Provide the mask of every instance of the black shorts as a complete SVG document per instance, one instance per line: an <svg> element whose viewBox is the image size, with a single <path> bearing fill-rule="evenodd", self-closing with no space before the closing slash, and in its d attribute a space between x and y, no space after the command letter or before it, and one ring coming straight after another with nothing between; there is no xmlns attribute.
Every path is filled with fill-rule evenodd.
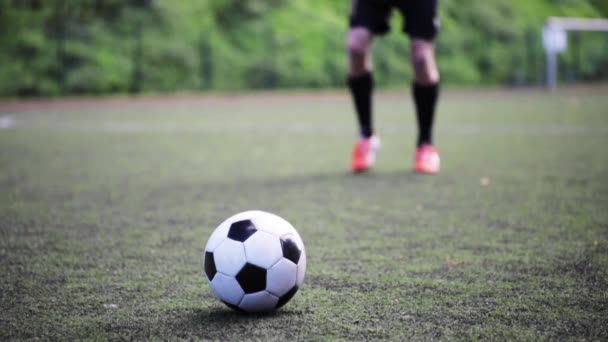
<svg viewBox="0 0 608 342"><path fill-rule="evenodd" d="M352 5L350 19L350 27L364 27L369 29L373 34L380 35L387 33L390 29L390 16L393 9L398 9L401 13L404 21L403 28L403 32L407 33L411 38L420 38L433 41L439 29L439 21L437 15L438 0L352 0Z"/></svg>

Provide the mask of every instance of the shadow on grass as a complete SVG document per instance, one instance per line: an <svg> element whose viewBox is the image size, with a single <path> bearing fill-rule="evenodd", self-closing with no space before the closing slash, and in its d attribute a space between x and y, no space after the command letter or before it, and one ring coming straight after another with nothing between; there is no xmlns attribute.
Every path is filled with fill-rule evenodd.
<svg viewBox="0 0 608 342"><path fill-rule="evenodd" d="M258 322L264 320L282 318L286 318L293 315L297 315L301 313L288 310L277 310L265 313L250 313L237 311L229 308L224 308L210 307L212 308L196 309L190 313L186 318L187 321L193 324L203 324L208 325L218 324L222 326L233 323L241 324L251 322Z"/></svg>
<svg viewBox="0 0 608 342"><path fill-rule="evenodd" d="M375 170L359 173L353 173L347 170L340 170L333 172L314 172L279 176L273 177L245 176L226 182L206 182L202 179L200 184L193 185L192 182L175 182L168 184L162 184L148 191L147 197L153 202L157 202L159 198L170 198L165 194L179 192L183 201L199 201L224 197L228 194L264 194L283 193L290 189L313 189L317 188L324 191L329 188L348 189L379 189L406 186L415 184L444 183L451 183L452 179L448 175L439 177L416 174L410 170Z"/></svg>
<svg viewBox="0 0 608 342"><path fill-rule="evenodd" d="M436 178L435 176L421 175L409 170L400 170L380 171L372 170L364 172L356 173L348 171L302 174L279 177L271 179L244 179L237 182L233 182L229 185L236 186L263 187L290 187L305 186L323 184L340 184L344 185L357 184L366 184L370 185L379 184L405 184L425 182Z"/></svg>
<svg viewBox="0 0 608 342"><path fill-rule="evenodd" d="M193 337L216 340L231 340L235 338L242 339L248 331L252 333L260 333L262 330L265 333L272 333L273 329L264 330L267 328L282 326L286 322L291 322L298 317L302 317L303 312L282 309L266 313L251 313L239 312L226 307L213 306L208 308L201 308L176 314L173 311L172 315L177 318L171 326L171 331L179 331L182 337Z"/></svg>

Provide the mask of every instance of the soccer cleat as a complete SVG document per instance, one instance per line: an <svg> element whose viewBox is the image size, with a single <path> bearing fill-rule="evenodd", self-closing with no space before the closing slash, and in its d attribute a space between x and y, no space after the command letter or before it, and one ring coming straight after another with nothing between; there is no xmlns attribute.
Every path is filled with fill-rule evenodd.
<svg viewBox="0 0 608 342"><path fill-rule="evenodd" d="M353 172L362 172L367 170L373 166L376 158L376 154L380 147L380 139L375 135L368 138L361 138L355 145L352 154L352 162L351 164Z"/></svg>
<svg viewBox="0 0 608 342"><path fill-rule="evenodd" d="M436 148L430 144L424 144L417 148L415 156L415 163L414 168L415 172L419 173L428 174L437 174L440 170L440 159L439 154Z"/></svg>

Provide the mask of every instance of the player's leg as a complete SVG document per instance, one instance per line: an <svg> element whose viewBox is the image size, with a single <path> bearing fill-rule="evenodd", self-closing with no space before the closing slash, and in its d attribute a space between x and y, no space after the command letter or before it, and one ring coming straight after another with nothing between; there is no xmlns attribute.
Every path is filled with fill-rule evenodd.
<svg viewBox="0 0 608 342"><path fill-rule="evenodd" d="M351 167L354 172L364 171L372 167L375 162L376 153L380 146L379 138L374 133L373 127L372 102L374 86L372 67L371 54L373 35L387 32L389 28L387 20L390 9L386 3L381 4L374 0L353 0L350 18L350 28L347 39L348 69L347 81L353 100L360 130L360 137L353 149Z"/></svg>
<svg viewBox="0 0 608 342"><path fill-rule="evenodd" d="M347 40L348 60L348 85L352 96L359 125L360 137L353 149L351 160L351 167L354 172L361 172L366 170L374 165L377 151L380 145L378 137L374 135L372 121L372 109L373 81L371 59L371 54L372 34L369 29L362 27L354 27L349 31Z"/></svg>
<svg viewBox="0 0 608 342"><path fill-rule="evenodd" d="M414 170L419 173L434 174L439 172L440 168L440 159L439 154L432 141L432 132L434 120L435 109L439 94L439 74L435 60L433 42L428 40L413 38L411 44L411 61L414 69L415 79L412 89L412 93L415 103L418 127L418 131L417 148L414 160Z"/></svg>
<svg viewBox="0 0 608 342"><path fill-rule="evenodd" d="M362 27L355 27L350 29L347 39L348 63L348 72L347 81L353 99L359 125L361 137L368 138L373 135L372 110L372 97L374 84L373 80L371 56L372 34L368 28Z"/></svg>
<svg viewBox="0 0 608 342"><path fill-rule="evenodd" d="M439 72L435 61L434 46L433 42L428 40L417 38L413 38L411 42L411 63L414 70L415 80L412 86L412 93L416 107L419 132L417 146L421 146L425 144L432 144L432 131L436 104L438 99L439 91Z"/></svg>
<svg viewBox="0 0 608 342"><path fill-rule="evenodd" d="M439 24L437 17L438 0L408 0L402 8L406 19L405 31L411 37L410 49L411 53L410 60L414 71L415 79L412 85L412 94L415 105L418 127L417 151L415 158L415 171L432 174L439 172L440 166L439 154L433 145L432 133L436 106L439 95L439 85L440 77L435 58L434 47L434 38L438 32Z"/></svg>

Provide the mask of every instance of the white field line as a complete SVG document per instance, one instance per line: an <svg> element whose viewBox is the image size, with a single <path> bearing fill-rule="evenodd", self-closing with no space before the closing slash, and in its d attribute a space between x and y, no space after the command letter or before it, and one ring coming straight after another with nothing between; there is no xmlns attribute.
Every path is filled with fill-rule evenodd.
<svg viewBox="0 0 608 342"><path fill-rule="evenodd" d="M30 128L62 131L112 133L118 134L159 133L171 134L176 133L241 133L290 134L312 134L337 135L354 134L355 130L354 124L338 124L334 122L326 124L316 124L303 122L284 124L277 124L241 122L215 122L209 123L195 122L191 124L166 121L156 123L120 120L115 121L105 120L64 120L54 120L42 121L29 119L19 121L18 128ZM495 135L564 136L575 136L591 134L608 134L608 126L553 124L522 125L512 124L493 125L471 124L440 124L436 129L439 134L472 136ZM406 124L401 123L390 126L385 123L379 127L379 134L409 134L415 131L414 123ZM0 128L16 127L14 118L4 115L0 120Z"/></svg>
<svg viewBox="0 0 608 342"><path fill-rule="evenodd" d="M8 116L0 116L0 129L7 129L13 127L15 123L15 121L12 117L7 115Z"/></svg>

